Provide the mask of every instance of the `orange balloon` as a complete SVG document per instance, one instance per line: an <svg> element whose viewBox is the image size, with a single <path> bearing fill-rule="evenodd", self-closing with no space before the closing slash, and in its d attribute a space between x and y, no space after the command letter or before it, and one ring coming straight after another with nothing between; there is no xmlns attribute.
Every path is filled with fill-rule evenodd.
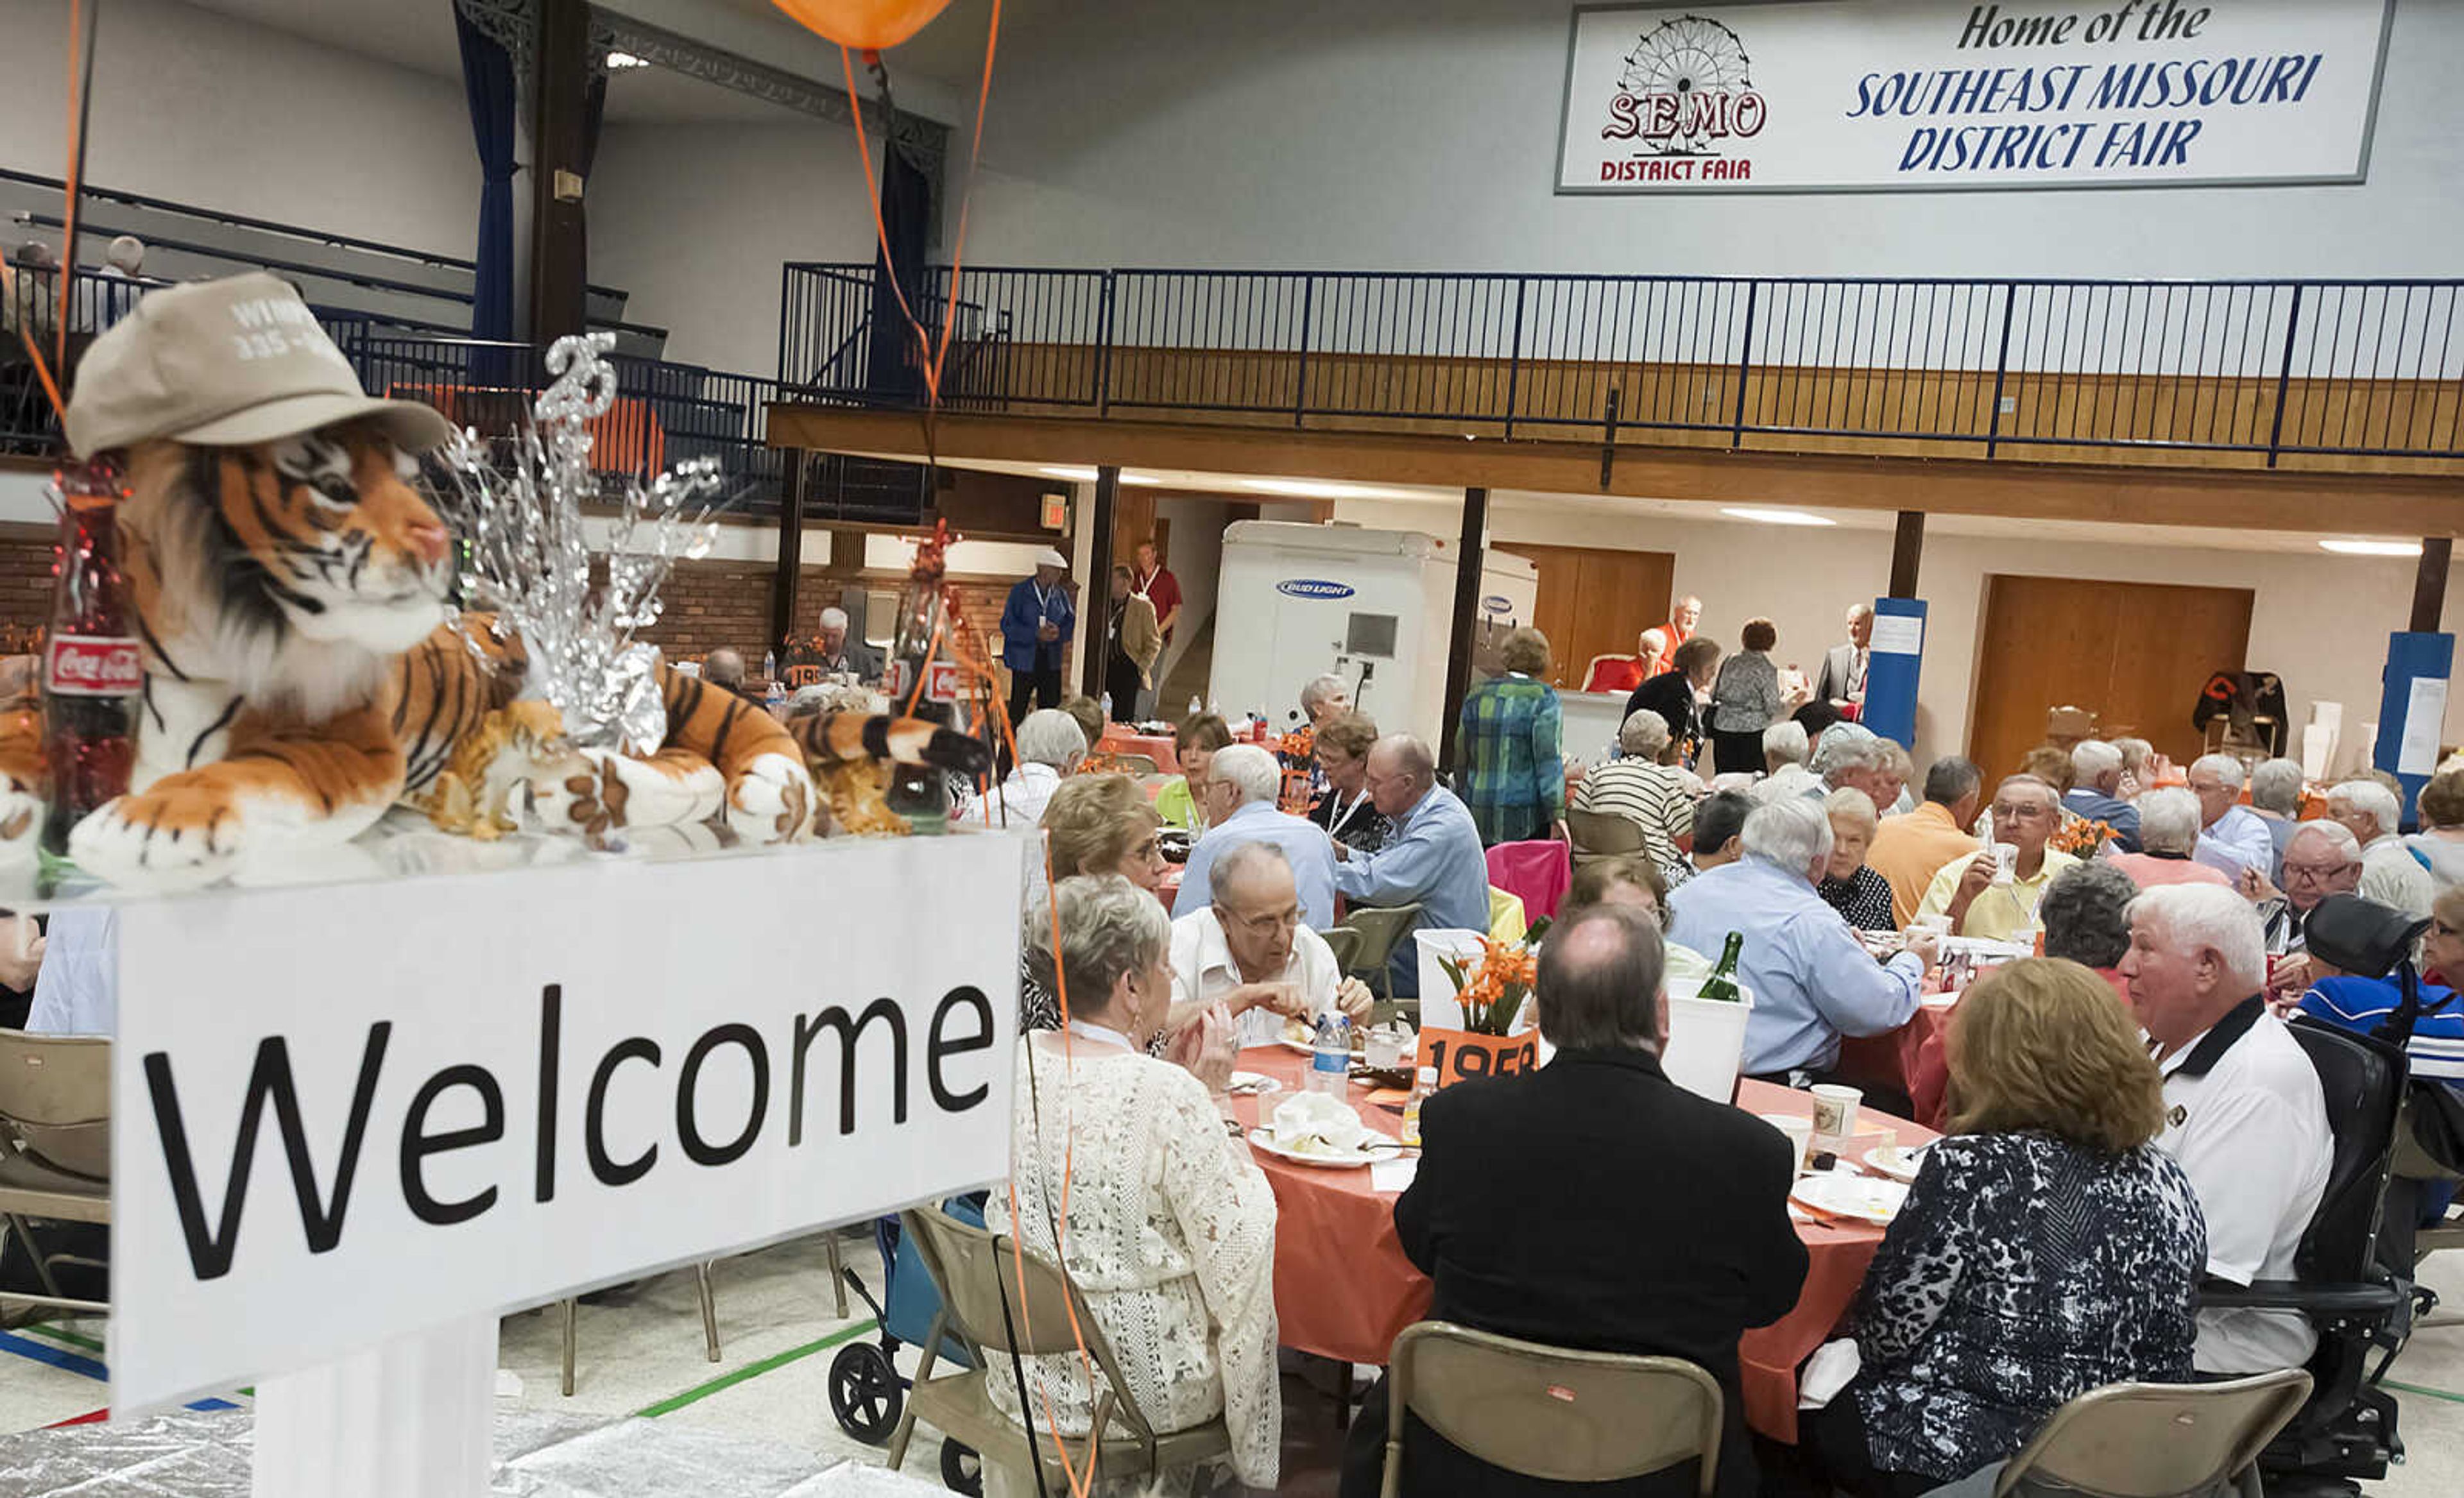
<svg viewBox="0 0 2464 1498"><path fill-rule="evenodd" d="M946 7L950 0L773 0L776 6L803 26L831 41L855 50L882 50L899 45L928 24Z"/></svg>

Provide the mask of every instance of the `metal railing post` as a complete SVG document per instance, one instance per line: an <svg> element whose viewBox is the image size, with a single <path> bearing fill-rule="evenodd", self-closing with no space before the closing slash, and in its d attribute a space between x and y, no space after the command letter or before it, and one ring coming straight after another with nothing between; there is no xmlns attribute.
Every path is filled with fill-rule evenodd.
<svg viewBox="0 0 2464 1498"><path fill-rule="evenodd" d="M1096 414L1103 417L1109 411L1109 387L1111 346L1113 338L1116 285L1116 271L1103 271L1099 300L1099 319L1095 400Z"/></svg>
<svg viewBox="0 0 2464 1498"><path fill-rule="evenodd" d="M1749 282L1749 293L1737 368L1737 387L1732 423L1732 449L1741 448L1744 429L1748 381L1749 374L1753 322L1758 300L1759 280Z"/></svg>
<svg viewBox="0 0 2464 1498"><path fill-rule="evenodd" d="M1299 332L1298 367L1296 377L1293 415L1296 430L1303 426L1305 417L1307 382L1309 367L1309 334L1313 318L1314 288L1316 277L1315 273L1304 273L1304 301Z"/></svg>
<svg viewBox="0 0 2464 1498"><path fill-rule="evenodd" d="M790 324L799 319L797 304L794 293L796 266L786 262L781 268L781 321L775 376L783 386L790 381Z"/></svg>
<svg viewBox="0 0 2464 1498"><path fill-rule="evenodd" d="M2006 284L2006 294L1991 407L1986 456L1990 459L1995 456L1998 445L1999 421L2008 365L2008 354L2014 316L2016 285L2015 281Z"/></svg>
<svg viewBox="0 0 2464 1498"><path fill-rule="evenodd" d="M2267 456L2267 467L2273 469L2277 466L2289 387L2289 378L2299 323L2304 286L2298 282L2294 287L2283 351L2279 368L2278 386Z"/></svg>
<svg viewBox="0 0 2464 1498"><path fill-rule="evenodd" d="M1517 276L1515 309L1512 336L1509 351L1509 367L1503 436L1507 441L1511 439L1515 413L1519 399L1520 351L1529 276Z"/></svg>

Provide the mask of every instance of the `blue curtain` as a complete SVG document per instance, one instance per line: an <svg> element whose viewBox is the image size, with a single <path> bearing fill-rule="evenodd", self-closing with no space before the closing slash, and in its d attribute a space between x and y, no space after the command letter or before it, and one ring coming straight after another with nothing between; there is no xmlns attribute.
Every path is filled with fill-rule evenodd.
<svg viewBox="0 0 2464 1498"><path fill-rule="evenodd" d="M876 254L866 387L874 399L920 405L925 393L920 353L893 289L892 277L929 335L937 336L943 309L937 302L928 304L924 297L926 238L929 225L931 180L907 159L895 143L887 144L879 189L886 252Z"/></svg>
<svg viewBox="0 0 2464 1498"><path fill-rule="evenodd" d="M455 17L465 86L483 179L475 259L476 269L471 335L482 340L508 341L513 337L513 180L516 169L517 103L512 60L504 48L481 31L456 7Z"/></svg>

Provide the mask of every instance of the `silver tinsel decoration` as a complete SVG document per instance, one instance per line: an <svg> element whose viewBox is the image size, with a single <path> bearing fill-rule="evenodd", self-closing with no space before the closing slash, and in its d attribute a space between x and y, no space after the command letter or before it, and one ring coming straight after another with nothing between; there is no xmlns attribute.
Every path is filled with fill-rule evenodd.
<svg viewBox="0 0 2464 1498"><path fill-rule="evenodd" d="M643 484L635 478L607 483L591 469L589 421L605 413L616 400L616 372L602 356L614 342L610 333L559 339L545 357L553 383L536 399L532 426L511 436L509 461L497 463L477 432L465 428L441 454L451 481L448 518L465 541L460 581L465 606L495 612L501 628L520 637L529 663L525 693L556 706L575 745L641 754L656 752L666 736L665 713L654 671L657 652L633 637L661 617L660 589L676 561L707 556L715 539L715 497L722 484L715 458L691 459ZM596 500L615 504L604 548L604 581L594 584L593 549L585 533L583 503Z"/></svg>

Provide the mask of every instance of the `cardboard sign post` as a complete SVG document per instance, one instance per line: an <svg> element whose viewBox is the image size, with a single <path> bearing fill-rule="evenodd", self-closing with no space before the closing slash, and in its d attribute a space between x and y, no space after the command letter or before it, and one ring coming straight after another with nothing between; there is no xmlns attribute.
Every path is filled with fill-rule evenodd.
<svg viewBox="0 0 2464 1498"><path fill-rule="evenodd" d="M1016 1024L1017 907L1032 838L986 834L821 846L661 864L592 860L545 870L217 893L121 908L115 1078L113 1395L125 1415L257 1379L261 1393L257 1493L455 1494L484 1490L497 1314L641 1273L740 1251L1004 1177Z"/></svg>
<svg viewBox="0 0 2464 1498"><path fill-rule="evenodd" d="M1437 1086L1441 1090L1459 1081L1529 1072L1538 1068L1537 1032L1530 1030L1502 1038L1461 1029L1424 1028L1419 1031L1416 1068L1434 1068L1438 1073Z"/></svg>

